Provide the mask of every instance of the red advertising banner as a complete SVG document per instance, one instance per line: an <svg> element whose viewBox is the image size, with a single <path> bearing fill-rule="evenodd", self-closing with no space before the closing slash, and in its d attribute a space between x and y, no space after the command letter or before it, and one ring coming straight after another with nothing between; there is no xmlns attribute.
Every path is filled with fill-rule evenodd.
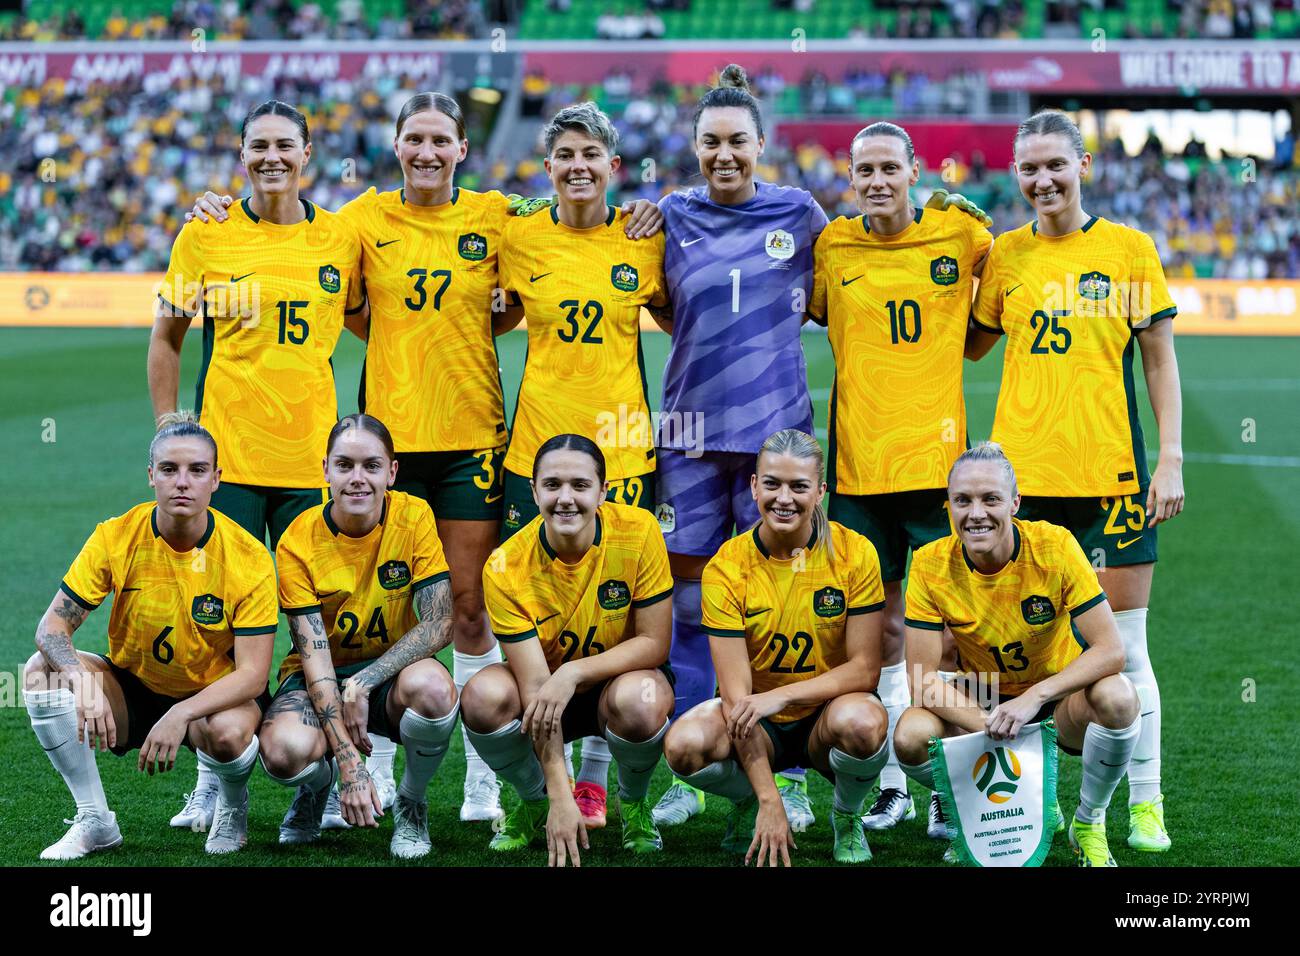
<svg viewBox="0 0 1300 956"><path fill-rule="evenodd" d="M982 153L986 165L993 167L1006 166L1012 162L1014 136L1017 128L1015 123L980 123L949 121L907 121L903 124L912 139L916 155L924 160L928 169L940 170L945 160L953 159L968 165L976 152ZM815 142L833 155L847 153L854 134L876 118L863 116L849 120L781 122L776 131L778 141L792 147Z"/></svg>

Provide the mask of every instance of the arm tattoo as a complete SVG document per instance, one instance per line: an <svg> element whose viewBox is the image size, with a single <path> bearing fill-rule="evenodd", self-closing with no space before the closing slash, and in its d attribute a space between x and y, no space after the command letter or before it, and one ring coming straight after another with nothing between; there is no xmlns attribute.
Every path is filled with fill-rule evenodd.
<svg viewBox="0 0 1300 956"><path fill-rule="evenodd" d="M320 613L290 616L290 629L295 648L303 659L304 679L308 681L306 690L314 717L314 725L320 727L332 752L341 763L358 760L358 756L343 722L343 709L336 672L333 667ZM319 659L329 666L328 672L307 680L308 658L311 658L311 670L315 670ZM305 724L312 724L305 712L301 720Z"/></svg>
<svg viewBox="0 0 1300 956"><path fill-rule="evenodd" d="M64 623L67 629L48 626L44 617L38 626L35 638L36 645L50 666L56 671L75 670L81 667L78 655L72 643L72 635L88 616L90 612L74 602L64 594L60 593L51 609L55 618Z"/></svg>
<svg viewBox="0 0 1300 956"><path fill-rule="evenodd" d="M419 623L378 659L356 675L354 679L366 692L395 676L408 665L429 658L447 646L451 642L452 600L450 581L444 580L423 588L414 596Z"/></svg>

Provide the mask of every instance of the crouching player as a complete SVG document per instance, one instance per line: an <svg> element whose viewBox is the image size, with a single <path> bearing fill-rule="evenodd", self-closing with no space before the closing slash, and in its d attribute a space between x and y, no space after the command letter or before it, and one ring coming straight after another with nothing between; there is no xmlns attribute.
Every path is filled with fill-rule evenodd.
<svg viewBox="0 0 1300 956"><path fill-rule="evenodd" d="M236 524L208 507L220 479L215 441L190 413L168 413L150 446L148 475L157 498L98 525L71 566L36 631L37 652L27 663L24 675L25 701L35 735L74 797L77 811L65 836L39 854L43 860L68 860L120 845L122 837L103 790L93 751L106 748L119 756L139 748L138 768L150 772L171 770L181 744L195 750L199 763L217 777L218 799L204 849L215 854L237 851L246 843L249 779L258 751L257 729L265 702L277 618L274 567L264 546ZM72 635L111 591L114 595L106 656L73 649Z"/></svg>
<svg viewBox="0 0 1300 956"><path fill-rule="evenodd" d="M664 744L667 762L678 779L701 790L729 798L736 803L723 847L763 863L789 865L789 848L795 846L773 774L791 766L813 766L835 783L832 819L835 861L855 864L872 859L858 815L887 758L887 714L875 692L880 673L884 596L876 550L867 538L826 519L821 503L825 493L822 451L811 435L789 428L765 439L758 456L751 489L762 519L753 529L726 542L705 568L702 581L703 625L708 634L722 698L699 704L675 722Z"/></svg>
<svg viewBox="0 0 1300 956"><path fill-rule="evenodd" d="M948 502L956 534L924 546L914 557L906 598L906 642L915 702L899 721L893 743L906 774L933 790L928 739L982 731L999 740L1015 737L1024 725L1054 716L1060 748L1084 759L1080 799L1068 836L1082 866L1116 866L1105 837L1105 813L1115 789L1126 771L1140 731L1138 699L1132 683L1123 675L1124 653L1114 617L1094 571L1071 532L1054 524L1015 519L1020 502L1014 470L998 444L983 442L960 455L948 475ZM944 624L953 632L963 667L997 686L1000 702L987 714L965 693L937 676ZM1072 626L1077 629L1086 649L1073 637Z"/></svg>
<svg viewBox="0 0 1300 956"><path fill-rule="evenodd" d="M303 513L290 524L276 548L280 602L289 620L293 649L281 666L281 682L261 730L263 767L274 780L299 790L279 829L281 844L310 843L319 837L326 801L337 777L343 818L353 826L374 826L383 806L361 757L371 752L370 733L403 743L407 766L395 802L391 853L398 858L420 858L432 850L427 825L426 788L444 756L457 718L457 696L451 676L432 656L451 641L452 601L448 569L431 510L425 500L391 490L397 471L391 436L381 421L356 413L339 421L330 432L324 469L332 500Z"/></svg>
<svg viewBox="0 0 1300 956"><path fill-rule="evenodd" d="M600 734L617 762L624 848L641 853L663 849L647 794L673 708L674 694L665 665L670 645L672 583L666 547L656 519L649 511L608 500L604 453L589 438L565 433L542 443L534 458L531 485L540 514L492 554L483 573L485 601L492 627L505 652L506 662L484 668L465 685L463 696L464 723L477 750L498 776L514 785L521 799L489 846L502 851L528 847L545 822L550 865L580 864L579 846L587 848L586 828L573 794L563 758L564 742Z"/></svg>

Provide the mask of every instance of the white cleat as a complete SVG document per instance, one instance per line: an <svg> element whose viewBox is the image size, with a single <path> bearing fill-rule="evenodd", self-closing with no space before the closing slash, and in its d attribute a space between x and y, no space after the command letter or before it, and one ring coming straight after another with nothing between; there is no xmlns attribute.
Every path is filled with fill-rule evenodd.
<svg viewBox="0 0 1300 956"><path fill-rule="evenodd" d="M954 837L944 816L940 796L936 793L931 795L927 826L927 837L938 840L950 840Z"/></svg>
<svg viewBox="0 0 1300 956"><path fill-rule="evenodd" d="M684 823L704 809L705 801L704 793L679 780L674 779L673 783L656 804L652 811L652 819L657 826L675 826Z"/></svg>
<svg viewBox="0 0 1300 956"><path fill-rule="evenodd" d="M914 802L910 794L903 790L891 787L882 790L874 804L862 818L863 825L866 829L878 831L892 828L904 820L914 819L916 814Z"/></svg>
<svg viewBox="0 0 1300 956"><path fill-rule="evenodd" d="M206 832L212 823L218 792L217 783L214 781L202 786L196 785L195 790L185 795L186 803L181 811L170 819L170 827L189 829L194 832Z"/></svg>
<svg viewBox="0 0 1300 956"><path fill-rule="evenodd" d="M484 765L482 769L468 772L465 781L463 802L460 811L460 818L462 822L493 821L502 819L504 815L499 799L500 784L492 770Z"/></svg>
<svg viewBox="0 0 1300 956"><path fill-rule="evenodd" d="M122 837L116 822L116 814L110 811L105 816L91 810L80 810L72 820L63 820L70 828L61 839L41 852L40 860L69 860L78 859L94 852L115 848L122 843Z"/></svg>
<svg viewBox="0 0 1300 956"><path fill-rule="evenodd" d="M428 855L432 849L427 824L427 803L414 801L404 796L398 796L394 805L394 831L390 845L390 854L400 859L415 859Z"/></svg>
<svg viewBox="0 0 1300 956"><path fill-rule="evenodd" d="M205 843L205 852L216 855L235 852L243 848L247 842L249 797L246 789L242 802L236 805L227 805L220 796L216 806L212 824Z"/></svg>
<svg viewBox="0 0 1300 956"><path fill-rule="evenodd" d="M336 784L329 792L321 822L321 830L350 829L351 825L342 816L339 796Z"/></svg>
<svg viewBox="0 0 1300 956"><path fill-rule="evenodd" d="M279 844L302 844L314 842L319 838L321 831L321 824L328 798L339 773L335 767L331 783L319 791L314 791L304 786L299 786L291 805L282 821L279 832Z"/></svg>
<svg viewBox="0 0 1300 956"><path fill-rule="evenodd" d="M397 785L394 779L392 758L376 762L373 758L366 758L366 768L371 777L374 788L381 801L382 809L386 812L393 807L397 796Z"/></svg>

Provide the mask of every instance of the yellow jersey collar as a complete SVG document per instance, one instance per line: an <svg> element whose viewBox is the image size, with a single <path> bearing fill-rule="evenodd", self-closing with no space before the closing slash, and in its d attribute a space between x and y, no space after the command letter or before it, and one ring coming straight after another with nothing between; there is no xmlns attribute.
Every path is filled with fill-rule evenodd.
<svg viewBox="0 0 1300 956"><path fill-rule="evenodd" d="M752 537L755 545L762 556L766 559L773 558L763 543L759 532L760 523L755 525L752 531ZM809 550L815 545L817 538L817 527L815 522L812 527L810 536L804 550Z"/></svg>
<svg viewBox="0 0 1300 956"><path fill-rule="evenodd" d="M207 544L215 530L215 519L212 512L209 508L206 513L207 517L207 523L205 531L194 547L197 549L201 549ZM150 521L152 533L155 538L160 538L161 534L157 522L157 505L151 510Z"/></svg>
<svg viewBox="0 0 1300 956"><path fill-rule="evenodd" d="M1013 520L1013 552L1007 564L1011 564L1016 561L1021 550L1021 535L1018 527ZM969 557L963 543L961 546L962 556L969 570L976 573L984 573L978 571Z"/></svg>
<svg viewBox="0 0 1300 956"><path fill-rule="evenodd" d="M341 534L341 530L337 525L332 517L331 510L333 499L332 499L322 506L322 516L325 524L333 536L337 537ZM386 492L379 521L377 527L381 527L385 523L389 502L390 494Z"/></svg>
<svg viewBox="0 0 1300 956"><path fill-rule="evenodd" d="M607 214L604 225L607 226L611 225L614 221L618 210L613 206L607 205ZM553 224L560 224L558 217L558 203L552 203L549 209Z"/></svg>
<svg viewBox="0 0 1300 956"><path fill-rule="evenodd" d="M241 207L252 223L260 223L260 217L251 210L250 197L243 197L240 202ZM315 214L315 207L311 202L300 196L299 202L303 205L307 222L313 222Z"/></svg>
<svg viewBox="0 0 1300 956"><path fill-rule="evenodd" d="M551 560L556 560L558 555L547 539L544 517L538 526L539 541L544 551ZM592 545L593 549L600 546L603 535L603 521L598 509L595 516L596 529Z"/></svg>

